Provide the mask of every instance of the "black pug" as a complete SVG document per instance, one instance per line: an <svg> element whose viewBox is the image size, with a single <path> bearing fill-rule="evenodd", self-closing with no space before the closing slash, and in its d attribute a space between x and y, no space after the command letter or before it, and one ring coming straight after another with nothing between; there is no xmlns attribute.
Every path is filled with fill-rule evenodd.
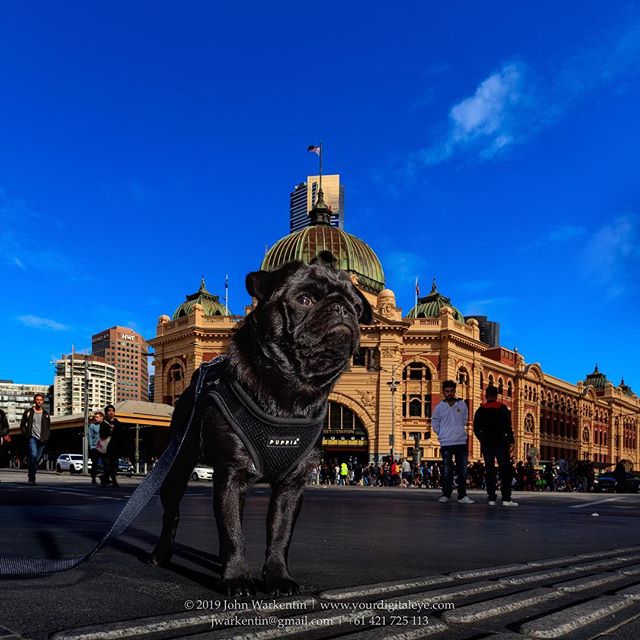
<svg viewBox="0 0 640 640"><path fill-rule="evenodd" d="M196 461L202 460L214 467L214 509L219 536L223 590L229 595L255 595L256 587L248 567L241 521L247 487L260 478L270 481L272 490L267 519L267 547L262 576L264 592L278 595L299 593L298 584L291 579L288 569L288 550L301 504L310 463L316 459L312 451L322 429L329 394L360 343L359 323L372 323L372 309L346 272L336 269L332 254L324 251L309 264L293 261L271 272L261 271L250 273L246 279L247 290L257 301L257 306L237 328L227 355L205 372L205 384L197 399L195 389L198 371L176 405L172 425L186 424L196 404L195 414L181 450L163 484L160 497L164 508L162 532L150 560L161 566L169 561L179 519L179 504Z"/></svg>

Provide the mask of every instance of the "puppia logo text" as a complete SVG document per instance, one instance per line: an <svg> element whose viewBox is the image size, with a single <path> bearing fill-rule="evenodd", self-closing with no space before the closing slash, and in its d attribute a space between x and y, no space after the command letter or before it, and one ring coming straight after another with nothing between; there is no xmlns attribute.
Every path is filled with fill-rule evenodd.
<svg viewBox="0 0 640 640"><path fill-rule="evenodd" d="M283 438L269 438L267 445L269 447L295 447L299 446L300 437L294 436L295 437Z"/></svg>

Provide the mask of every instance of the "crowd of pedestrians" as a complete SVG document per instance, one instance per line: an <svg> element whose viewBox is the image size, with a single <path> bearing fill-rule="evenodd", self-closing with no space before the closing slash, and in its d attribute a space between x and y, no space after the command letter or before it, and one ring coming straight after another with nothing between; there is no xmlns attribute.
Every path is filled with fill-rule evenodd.
<svg viewBox="0 0 640 640"><path fill-rule="evenodd" d="M344 462L324 461L311 471L310 483L316 485L407 487L435 489L442 489L443 465L442 461L423 461L418 465L403 458L393 463L388 456L377 464L362 464L353 457ZM511 488L517 491L543 491L580 492L593 491L596 474L592 461L576 461L569 464L563 459L548 461L534 468L531 460L516 462L512 457L509 463L512 477ZM466 479L466 489L487 490L484 462L479 461L467 464ZM559 472L560 464L568 464L569 471L566 477ZM497 490L501 489L502 482L498 476L495 486Z"/></svg>
<svg viewBox="0 0 640 640"><path fill-rule="evenodd" d="M564 458L555 459L536 465L531 457L516 463L513 457L514 439L509 408L498 401L498 389L490 384L485 391L486 400L476 411L473 420L474 433L480 442L483 461L468 463L466 425L468 421L468 411L465 403L455 397L456 383L447 379L443 384L443 400L436 406L432 416L432 425L441 445L442 461L423 461L417 464L401 457L397 462L389 456L377 464L362 465L356 458L331 463L324 461L311 472L310 483L321 485L407 487L441 489L440 503L447 503L456 489L459 503L470 504L474 502L467 494L467 488L486 490L488 504L493 507L497 502L497 490L501 492L501 504L506 507L518 507L512 497L512 490L525 491L593 491L596 476L593 462L581 460L570 462ZM615 471L617 487L624 487L626 475L624 467L620 462Z"/></svg>

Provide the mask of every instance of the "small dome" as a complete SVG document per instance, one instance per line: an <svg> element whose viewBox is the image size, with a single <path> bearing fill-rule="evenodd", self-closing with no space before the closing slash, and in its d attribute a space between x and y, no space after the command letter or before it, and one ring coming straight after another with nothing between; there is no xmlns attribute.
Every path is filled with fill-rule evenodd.
<svg viewBox="0 0 640 640"><path fill-rule="evenodd" d="M584 381L585 386L589 385L596 389L604 389L606 385L610 383L605 374L601 373L598 369L598 365L596 363L594 370L591 374L588 374Z"/></svg>
<svg viewBox="0 0 640 640"><path fill-rule="evenodd" d="M388 302L395 304L395 293L390 289L383 289L378 295L377 300L378 304L382 304Z"/></svg>
<svg viewBox="0 0 640 640"><path fill-rule="evenodd" d="M277 241L266 254L261 266L263 270L271 271L288 262L297 260L308 263L322 251L328 251L336 258L337 267L356 276L357 284L360 288L376 295L384 289L384 273L381 263L374 251L361 239L329 224L330 211L324 203L320 192L317 204L310 213L311 221L310 226L290 234Z"/></svg>
<svg viewBox="0 0 640 640"><path fill-rule="evenodd" d="M451 308L455 320L464 323L465 321L461 312L451 304L450 298L444 296L438 292L436 282L434 277L430 294L419 299L417 306L411 309L408 313L406 317L411 318L417 318L438 317L442 308L446 306Z"/></svg>
<svg viewBox="0 0 640 640"><path fill-rule="evenodd" d="M623 377L618 387L624 395L628 397L633 398L637 397L637 396L633 391L631 387L625 384L624 379Z"/></svg>
<svg viewBox="0 0 640 640"><path fill-rule="evenodd" d="M189 315L193 312L195 304L201 304L205 316L220 316L231 315L224 305L219 302L219 298L207 291L204 278L203 276L199 290L195 294L187 295L185 302L178 307L173 315L172 320Z"/></svg>

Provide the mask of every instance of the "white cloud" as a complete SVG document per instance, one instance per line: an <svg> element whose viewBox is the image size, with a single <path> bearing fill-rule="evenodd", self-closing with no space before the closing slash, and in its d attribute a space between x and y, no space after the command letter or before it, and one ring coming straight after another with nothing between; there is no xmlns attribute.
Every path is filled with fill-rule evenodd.
<svg viewBox="0 0 640 640"><path fill-rule="evenodd" d="M392 280L397 283L403 282L412 283L415 288L415 277L424 271L426 264L424 258L419 254L408 252L397 251L382 254L382 264L384 265L386 278Z"/></svg>
<svg viewBox="0 0 640 640"><path fill-rule="evenodd" d="M53 245L42 233L42 227L45 222L45 216L36 211L31 204L18 198L8 196L6 192L0 187L0 245L2 252L0 259L11 265L25 270L34 269L43 272L65 272L70 280L86 280L90 279L86 272L77 268L74 259L68 254Z"/></svg>
<svg viewBox="0 0 640 640"><path fill-rule="evenodd" d="M26 326L39 329L48 329L56 331L64 331L69 329L69 327L54 320L40 317L33 315L20 315L17 319Z"/></svg>
<svg viewBox="0 0 640 640"><path fill-rule="evenodd" d="M610 285L608 292L610 297L616 297L623 294L627 288L625 282L632 269L628 268L630 264L637 261L640 257L640 251L638 247L638 218L633 215L621 215L594 232L584 245L583 258L587 271L598 283Z"/></svg>
<svg viewBox="0 0 640 640"><path fill-rule="evenodd" d="M624 92L626 86L640 75L640 19L634 18L609 31L600 34L565 58L555 61L549 70L533 70L522 62L508 61L480 82L473 94L465 98L450 108L446 133L434 144L413 155L407 162L432 166L448 160L457 155L466 154L481 160L491 160L529 139L540 131L553 125L570 109L580 104L594 103L595 92L613 88L610 93Z"/></svg>
<svg viewBox="0 0 640 640"><path fill-rule="evenodd" d="M508 62L481 82L473 95L462 100L451 108L449 114L449 126L446 135L432 147L422 152L422 158L430 166L448 159L459 151L470 148L477 150L481 158L490 158L516 141L520 116L519 112L528 108L529 100L526 94L526 68L522 63Z"/></svg>

